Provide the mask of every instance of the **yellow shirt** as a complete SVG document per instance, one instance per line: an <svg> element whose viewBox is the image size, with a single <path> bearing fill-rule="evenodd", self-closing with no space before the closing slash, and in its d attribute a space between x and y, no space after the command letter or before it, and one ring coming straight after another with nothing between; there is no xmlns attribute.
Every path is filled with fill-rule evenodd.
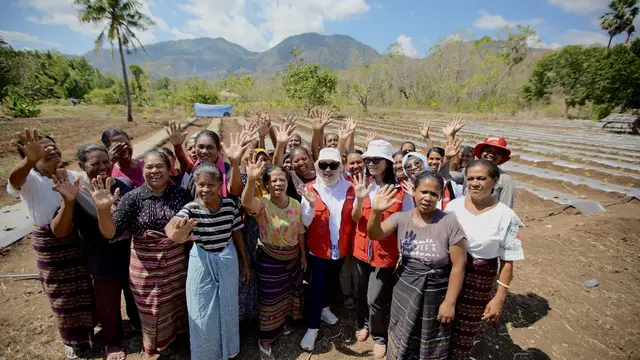
<svg viewBox="0 0 640 360"><path fill-rule="evenodd" d="M305 229L302 222L302 214L300 202L290 197L288 207L282 209L273 204L268 196L257 198L261 205L255 216L257 220L259 229L261 243L269 246L278 247L293 247L298 245L298 236L305 233Z"/></svg>

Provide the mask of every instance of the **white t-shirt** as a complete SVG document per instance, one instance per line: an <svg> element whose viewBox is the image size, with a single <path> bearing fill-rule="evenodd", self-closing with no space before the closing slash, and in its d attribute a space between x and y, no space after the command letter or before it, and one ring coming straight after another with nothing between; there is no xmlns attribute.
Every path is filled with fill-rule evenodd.
<svg viewBox="0 0 640 360"><path fill-rule="evenodd" d="M488 259L499 257L505 261L510 261L523 260L524 256L519 234L519 228L520 220L513 210L503 203L499 203L496 207L484 213L477 215L473 215L466 209L464 204L466 197L462 197L454 200L449 203L446 208L446 212L455 214L460 224L463 228L467 236L468 242L468 251L471 256L475 258Z"/></svg>
<svg viewBox="0 0 640 360"><path fill-rule="evenodd" d="M14 189L9 182L7 186L7 191L10 195L19 196L28 209L30 219L35 226L42 226L49 225L53 219L56 211L61 205L63 200L61 195L53 190L53 181L49 178L41 175L36 171L32 169L26 179L20 190ZM67 170L71 183L80 176L77 172L73 171Z"/></svg>

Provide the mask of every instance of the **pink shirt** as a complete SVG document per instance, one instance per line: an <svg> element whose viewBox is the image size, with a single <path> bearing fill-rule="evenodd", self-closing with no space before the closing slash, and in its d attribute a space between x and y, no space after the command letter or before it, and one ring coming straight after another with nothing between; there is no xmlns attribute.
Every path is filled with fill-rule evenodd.
<svg viewBox="0 0 640 360"><path fill-rule="evenodd" d="M144 184L143 169L143 160L139 159L136 168L132 170L125 170L120 168L119 165L114 166L111 177L117 177L126 178L130 180L134 188L136 188Z"/></svg>

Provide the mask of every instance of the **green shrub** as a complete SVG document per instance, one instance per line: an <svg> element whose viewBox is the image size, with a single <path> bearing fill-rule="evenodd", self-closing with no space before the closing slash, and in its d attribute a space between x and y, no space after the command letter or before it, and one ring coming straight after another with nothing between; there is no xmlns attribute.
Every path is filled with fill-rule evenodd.
<svg viewBox="0 0 640 360"><path fill-rule="evenodd" d="M90 93L85 96L86 101L92 104L98 104L111 105L120 104L121 93L118 84L117 84L109 88L103 89L93 89Z"/></svg>
<svg viewBox="0 0 640 360"><path fill-rule="evenodd" d="M40 110L34 105L26 101L22 100L18 100L14 99L9 104L7 107L9 111L9 115L13 117L22 118L29 118L38 116L40 114Z"/></svg>

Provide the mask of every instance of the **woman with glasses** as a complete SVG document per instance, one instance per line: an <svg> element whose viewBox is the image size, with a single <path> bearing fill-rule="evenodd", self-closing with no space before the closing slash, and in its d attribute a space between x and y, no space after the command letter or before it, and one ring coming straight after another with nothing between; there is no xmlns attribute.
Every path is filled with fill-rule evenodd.
<svg viewBox="0 0 640 360"><path fill-rule="evenodd" d="M351 252L351 240L353 236L354 225L351 216L355 195L354 187L343 176L342 156L338 150L333 148L325 148L320 151L318 159L315 164L317 179L307 184L305 189L300 191L303 198L301 203L303 224L307 227L308 238L307 247L309 251L308 260L308 265L311 271L311 288L308 300L308 329L300 344L305 351L313 351L317 337L321 320L331 325L337 323L338 319L331 311L328 305L328 285L337 281L345 256Z"/></svg>
<svg viewBox="0 0 640 360"><path fill-rule="evenodd" d="M412 197L406 194L397 184L393 164L393 147L389 142L382 140L374 140L369 143L367 151L363 155L366 168L367 179L359 175L355 187L356 199L351 216L356 224L356 231L353 250L358 274L358 295L357 304L358 320L356 336L358 341L366 341L370 334L374 340L373 354L375 359L385 358L386 349L388 321L393 284L393 275L399 256L396 234L389 234L390 241L372 242L367 233L367 224L371 215L371 205L376 194L387 185L397 188L397 192L393 195L394 203L382 214L383 220L397 212L412 210L415 206Z"/></svg>

